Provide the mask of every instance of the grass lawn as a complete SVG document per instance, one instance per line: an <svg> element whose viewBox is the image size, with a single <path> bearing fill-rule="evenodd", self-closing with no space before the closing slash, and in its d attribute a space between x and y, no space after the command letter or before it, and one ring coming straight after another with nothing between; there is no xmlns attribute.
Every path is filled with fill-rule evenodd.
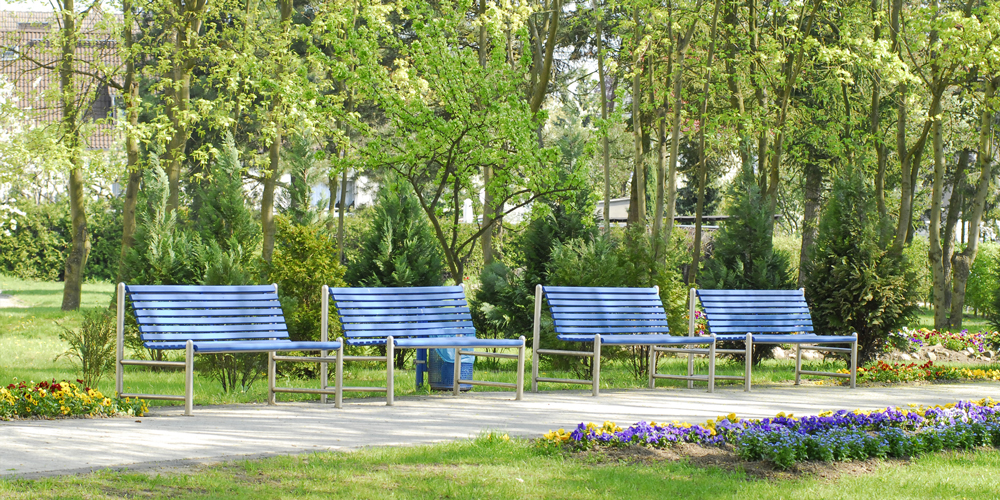
<svg viewBox="0 0 1000 500"><path fill-rule="evenodd" d="M506 441L482 437L472 440L428 446L368 449L356 452L310 454L231 463L166 474L116 471L35 480L0 480L0 499L13 498L220 498L259 499L286 498L510 499L515 498L601 499L646 498L751 499L841 499L994 498L1000 488L1000 451L947 452L914 459L908 464L885 462L872 473L828 479L808 476L795 479L770 482L714 468L700 468L684 462L627 463L576 459L557 452L539 448L525 440Z"/></svg>

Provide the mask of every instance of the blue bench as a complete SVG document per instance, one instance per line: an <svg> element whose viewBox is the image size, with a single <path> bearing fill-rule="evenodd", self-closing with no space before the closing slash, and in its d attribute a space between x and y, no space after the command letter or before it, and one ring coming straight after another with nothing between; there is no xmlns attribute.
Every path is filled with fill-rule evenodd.
<svg viewBox="0 0 1000 500"><path fill-rule="evenodd" d="M117 288L117 324L116 391L120 397L137 397L145 399L181 400L185 401L185 415L191 415L193 408L193 354L267 353L268 404L275 404L275 392L319 394L325 403L327 395L334 395L336 407L340 408L342 400L341 383L343 344L339 341L328 341L325 335L320 342L295 342L290 340L277 293L277 285L243 286L129 285L120 282ZM185 392L184 396L129 393L124 392L124 366L154 366L184 368L185 372ZM185 362L124 359L124 322L126 298L130 299L144 347L156 350L185 350ZM286 361L320 363L321 380L319 389L275 387L275 361ZM320 351L319 357L299 356L275 356L276 351ZM331 390L327 385L327 363L336 363L336 386ZM328 351L336 351L336 356L328 356Z"/></svg>
<svg viewBox="0 0 1000 500"><path fill-rule="evenodd" d="M745 343L745 349L718 349L718 352L740 353L745 355L745 372L743 376L729 376L716 378L743 380L746 392L751 390L752 344L796 344L795 385L801 384L801 375L850 378L850 387L856 387L857 359L857 333L850 336L830 335L819 335L814 332L810 311L804 296L804 289L792 290L716 290L690 289L689 316L694 319L696 298L700 303L706 316L708 329L719 341L736 341ZM807 371L801 370L802 350L811 350L850 354L849 374L827 372ZM849 347L831 347L825 344L847 344ZM694 330L692 321L690 328Z"/></svg>
<svg viewBox="0 0 1000 500"><path fill-rule="evenodd" d="M655 379L680 379L689 381L689 387L695 380L708 382L708 392L714 391L715 337L678 336L670 335L665 311L660 298L658 288L570 287L536 285L533 338L532 390L537 391L538 382L591 385L593 396L599 395L601 345L632 346L650 346L648 383L650 388L655 387ZM566 355L592 358L592 380L544 378L539 376L539 355ZM688 355L705 354L709 360L708 375L695 375L690 368L687 375L657 374L657 356L663 352L683 353ZM569 342L593 343L593 349L586 351L540 349L540 324L543 294L549 306L557 338Z"/></svg>
<svg viewBox="0 0 1000 500"><path fill-rule="evenodd" d="M412 348L419 349L442 348L455 350L453 393L458 396L461 384L514 388L516 400L522 400L525 347L525 339L477 339L463 286L358 288L330 287L324 285L322 291L322 331L327 333L329 326L329 299L333 300L343 330L345 342L349 345L364 346L385 345L386 356L345 356L344 361L379 361L387 364L386 387L343 387L344 391L371 392L386 392L387 406L394 403L394 351L398 348ZM461 358L462 354L477 356L511 359L517 359L517 383L508 383L460 379ZM480 351L475 349L518 349L517 354Z"/></svg>

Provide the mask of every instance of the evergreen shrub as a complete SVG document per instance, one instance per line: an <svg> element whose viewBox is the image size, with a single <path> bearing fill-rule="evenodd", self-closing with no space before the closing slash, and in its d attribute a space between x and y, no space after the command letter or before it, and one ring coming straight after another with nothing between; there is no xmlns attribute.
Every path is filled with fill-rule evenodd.
<svg viewBox="0 0 1000 500"><path fill-rule="evenodd" d="M887 346L890 334L909 324L917 309L918 292L911 268L905 257L895 257L879 246L879 220L871 210L873 204L873 189L859 173L852 172L835 180L830 199L820 221L818 236L806 283L806 297L810 305L817 333L828 335L843 335L858 334L859 365L871 360Z"/></svg>

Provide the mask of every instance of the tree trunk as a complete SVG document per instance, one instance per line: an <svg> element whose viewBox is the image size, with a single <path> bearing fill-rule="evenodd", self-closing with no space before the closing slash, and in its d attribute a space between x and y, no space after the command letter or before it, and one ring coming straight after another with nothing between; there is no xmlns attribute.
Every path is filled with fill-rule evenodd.
<svg viewBox="0 0 1000 500"><path fill-rule="evenodd" d="M945 296L945 279L943 261L943 249L941 243L941 215L945 165L943 151L943 136L941 120L934 120L932 142L933 140L934 167L929 230L929 256L933 280L933 297L935 310L934 319L934 327L941 330L947 326L947 311L944 304ZM939 99L935 106L930 109L930 116L940 116L942 108Z"/></svg>
<svg viewBox="0 0 1000 500"><path fill-rule="evenodd" d="M635 188L632 193L630 206L630 220L634 212L634 219L630 221L645 229L646 225L646 188L645 169L643 162L641 111L640 105L642 97L640 90L642 60L640 54L640 45L642 38L642 31L640 21L640 11L637 6L633 12L635 52L633 63L632 113L634 148L634 184Z"/></svg>
<svg viewBox="0 0 1000 500"><path fill-rule="evenodd" d="M269 150L269 162L268 169L264 176L263 189L261 204L262 242L262 259L269 264L272 260L275 242L274 205L274 199L277 182L281 175L280 160L280 154L283 137L281 121L278 117L282 112L282 95L278 92L273 98L271 110L275 131ZM282 32L287 32L290 22L292 10L292 0L279 0L280 20L280 28ZM275 71L276 76L280 79L284 72L284 66L280 61Z"/></svg>
<svg viewBox="0 0 1000 500"><path fill-rule="evenodd" d="M986 204L986 200L990 193L990 182L992 178L993 151L991 146L993 117L992 108L988 105L983 107L980 128L980 134L976 160L980 170L980 177L968 218L969 224L968 242L966 248L953 258L953 287L951 309L951 327L961 329L963 316L966 287L971 268L976 259L980 237L980 228ZM991 78L986 81L984 102L989 103L993 101L1000 78Z"/></svg>
<svg viewBox="0 0 1000 500"><path fill-rule="evenodd" d="M276 132L276 136L272 141L269 148L269 166L263 177L263 189L261 201L261 220L263 236L262 247L262 259L266 262L272 262L275 241L274 206L274 198L277 181L280 175L280 155L281 139L280 132Z"/></svg>
<svg viewBox="0 0 1000 500"><path fill-rule="evenodd" d="M691 286L695 285L701 255L702 237L702 220L704 213L705 193L707 178L707 159L705 129L705 116L707 112L708 99L712 75L712 65L716 45L717 29L717 23L721 4L724 0L715 0L714 9L710 33L710 43L706 66L706 76L701 95L702 100L699 109L698 121L699 125L699 161L697 173L697 197L694 240L692 254L692 264L687 275L687 284Z"/></svg>
<svg viewBox="0 0 1000 500"><path fill-rule="evenodd" d="M123 33L127 55L123 88L126 96L126 113L129 126L126 132L125 151L126 149L128 179L125 190L123 212L123 228L122 241L117 279L119 282L124 280L126 271L124 265L129 249L133 246L136 223L136 209L138 193L142 176L142 171L139 165L139 145L134 132L138 124L138 117L140 101L132 48L134 44L134 16L132 0L125 0L122 5L124 19L123 26Z"/></svg>
<svg viewBox="0 0 1000 500"><path fill-rule="evenodd" d="M493 219L495 212L493 205L493 196L489 188L493 181L493 167L484 165L483 170L484 193L483 212L483 224L488 226L493 224ZM478 34L478 51L480 67L485 70L487 63L487 35L485 23L486 5L486 0L478 0L478 14L481 21ZM494 259L494 250L493 233L492 229L483 233L481 237L481 243L484 266L492 263Z"/></svg>
<svg viewBox="0 0 1000 500"><path fill-rule="evenodd" d="M75 66L75 51L78 38L74 0L62 0L60 7L63 23L61 31L61 54L59 69L63 140L70 157L69 188L71 216L71 244L67 257L64 274L64 289L61 309L65 311L74 310L80 308L83 274L91 246L88 235L86 213L86 199L84 193L82 146L78 124L77 88L74 76Z"/></svg>
<svg viewBox="0 0 1000 500"><path fill-rule="evenodd" d="M597 59L600 90L601 114L602 122L605 129L602 138L604 185L604 204L603 208L604 226L604 231L606 235L610 234L610 202L611 198L610 183L610 156L607 126L608 114L608 104L604 63L603 44L603 11L600 11L596 34L597 44ZM597 0L594 0L594 10L598 9Z"/></svg>
<svg viewBox="0 0 1000 500"><path fill-rule="evenodd" d="M959 153L959 158L955 169L951 176L951 197L949 201L942 239L942 262L944 270L945 284L945 297L944 308L947 310L951 308L952 289L951 284L951 269L955 246L955 231L964 203L964 178L971 152L967 147Z"/></svg>
<svg viewBox="0 0 1000 500"><path fill-rule="evenodd" d="M823 174L822 168L817 163L810 161L804 165L805 180L804 189L804 209L802 231L802 238L799 261L798 287L803 287L805 283L807 270L811 260L811 252L818 233L818 224L821 201Z"/></svg>

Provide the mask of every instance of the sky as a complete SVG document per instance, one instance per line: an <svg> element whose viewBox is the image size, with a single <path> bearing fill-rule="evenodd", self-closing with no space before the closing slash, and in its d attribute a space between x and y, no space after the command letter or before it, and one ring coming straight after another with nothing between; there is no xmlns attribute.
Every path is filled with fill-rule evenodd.
<svg viewBox="0 0 1000 500"><path fill-rule="evenodd" d="M53 11L52 3L44 0L0 0L0 10L7 11L16 11L49 12Z"/></svg>

